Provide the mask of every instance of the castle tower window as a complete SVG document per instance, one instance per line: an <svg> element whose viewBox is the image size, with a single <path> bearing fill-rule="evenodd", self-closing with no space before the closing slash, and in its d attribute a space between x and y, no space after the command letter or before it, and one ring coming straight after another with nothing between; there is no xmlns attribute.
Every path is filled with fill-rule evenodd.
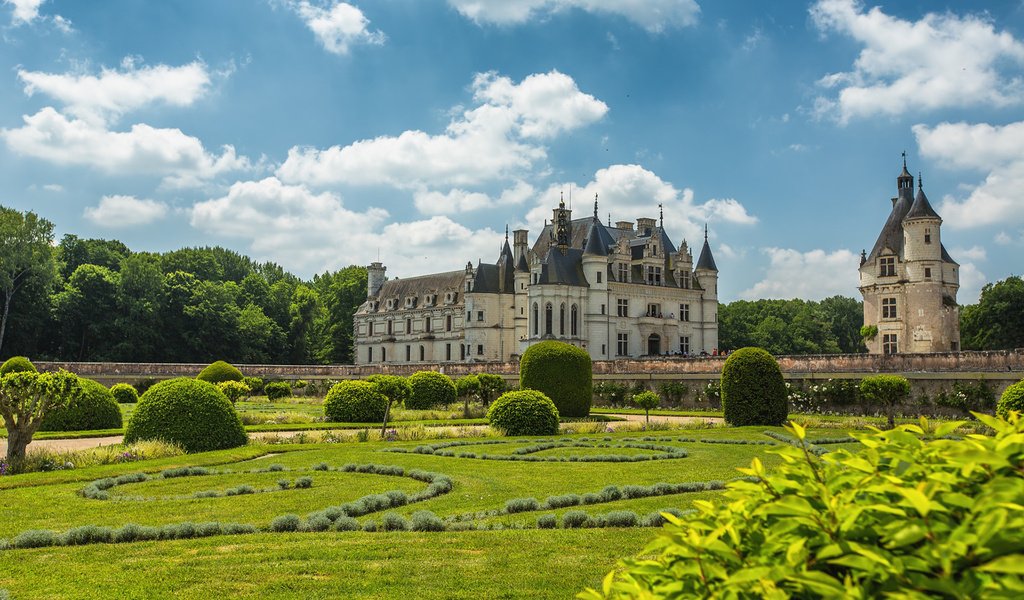
<svg viewBox="0 0 1024 600"><path fill-rule="evenodd" d="M898 353L898 334L883 334L883 354L894 354Z"/></svg>
<svg viewBox="0 0 1024 600"><path fill-rule="evenodd" d="M927 227L924 231L924 243L926 244L930 244L931 242L931 229Z"/></svg>
<svg viewBox="0 0 1024 600"><path fill-rule="evenodd" d="M578 336L578 309L577 305L573 304L571 308L571 334L574 338Z"/></svg>
<svg viewBox="0 0 1024 600"><path fill-rule="evenodd" d="M432 330L432 317L428 316L427 316L424 321L425 328L425 332L430 333Z"/></svg>
<svg viewBox="0 0 1024 600"><path fill-rule="evenodd" d="M548 303L545 308L545 335L551 335L553 327L553 309L552 304Z"/></svg>
<svg viewBox="0 0 1024 600"><path fill-rule="evenodd" d="M411 361L411 346L406 344L405 349L406 358L405 356L406 363Z"/></svg>
<svg viewBox="0 0 1024 600"><path fill-rule="evenodd" d="M447 315L446 318L445 324L446 330L450 332L452 329L452 315Z"/></svg>
<svg viewBox="0 0 1024 600"><path fill-rule="evenodd" d="M533 303L533 335L538 337L539 333L539 308L537 303Z"/></svg>
<svg viewBox="0 0 1024 600"><path fill-rule="evenodd" d="M681 354L686 355L690 354L690 340L689 336L680 336L679 350Z"/></svg>
<svg viewBox="0 0 1024 600"><path fill-rule="evenodd" d="M484 311L478 309L477 314L477 321L480 322L484 321Z"/></svg>
<svg viewBox="0 0 1024 600"><path fill-rule="evenodd" d="M447 361L451 361L452 354L451 351L451 345L450 343L446 343L445 347L446 351L446 359Z"/></svg>
<svg viewBox="0 0 1024 600"><path fill-rule="evenodd" d="M690 320L690 304L680 304L680 320L686 322Z"/></svg>
<svg viewBox="0 0 1024 600"><path fill-rule="evenodd" d="M484 353L484 347L482 344L478 344L477 347L477 355L481 357Z"/></svg>
<svg viewBox="0 0 1024 600"><path fill-rule="evenodd" d="M628 355L629 351L628 346L628 334L624 333L618 333L617 336L617 356L624 356Z"/></svg>
<svg viewBox="0 0 1024 600"><path fill-rule="evenodd" d="M628 299L623 298L619 298L617 301L617 316L622 317L628 317L629 308L628 307Z"/></svg>
<svg viewBox="0 0 1024 600"><path fill-rule="evenodd" d="M565 304L564 303L560 305L560 312L559 321L560 319L559 333L560 337L565 335L565 316L566 318Z"/></svg>
<svg viewBox="0 0 1024 600"><path fill-rule="evenodd" d="M888 257L883 257L879 258L879 276L896 276L895 261L895 257L890 256Z"/></svg>
<svg viewBox="0 0 1024 600"><path fill-rule="evenodd" d="M882 319L897 319L897 311L896 298L894 297L882 298Z"/></svg>
<svg viewBox="0 0 1024 600"><path fill-rule="evenodd" d="M425 360L425 349L423 345L419 345L419 361L422 362Z"/></svg>
<svg viewBox="0 0 1024 600"><path fill-rule="evenodd" d="M371 347L367 348L367 362L373 362L373 349L374 348Z"/></svg>
<svg viewBox="0 0 1024 600"><path fill-rule="evenodd" d="M387 334L389 335L393 335L393 321L388 319L387 324Z"/></svg>
<svg viewBox="0 0 1024 600"><path fill-rule="evenodd" d="M405 333L408 334L412 332L412 320L411 318L407 318L405 322Z"/></svg>
<svg viewBox="0 0 1024 600"><path fill-rule="evenodd" d="M596 274L596 282L598 283L602 283L602 274L599 270Z"/></svg>
<svg viewBox="0 0 1024 600"><path fill-rule="evenodd" d="M618 282L628 282L629 265L624 263L618 263Z"/></svg>
<svg viewBox="0 0 1024 600"><path fill-rule="evenodd" d="M924 278L927 279L931 279L931 268L929 267L925 267L924 270Z"/></svg>
<svg viewBox="0 0 1024 600"><path fill-rule="evenodd" d="M387 359L386 348L381 347L381 362L386 362Z"/></svg>
<svg viewBox="0 0 1024 600"><path fill-rule="evenodd" d="M652 317L660 318L662 314L660 304L650 303L647 308L647 316Z"/></svg>

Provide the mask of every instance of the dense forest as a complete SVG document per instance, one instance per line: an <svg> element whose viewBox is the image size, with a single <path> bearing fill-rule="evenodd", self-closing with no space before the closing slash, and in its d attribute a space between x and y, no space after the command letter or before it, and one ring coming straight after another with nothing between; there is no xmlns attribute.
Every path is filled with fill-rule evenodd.
<svg viewBox="0 0 1024 600"><path fill-rule="evenodd" d="M304 281L272 262L258 263L236 252L219 247L185 248L164 253L135 252L117 240L84 239L68 234L55 244L52 224L32 213L0 207L0 359L14 355L71 361L206 362L221 359L241 363L311 364L350 363L353 355L352 316L366 296L366 268L352 266ZM859 331L862 321L862 302L837 295L820 301L790 300L737 301L719 306L719 347L725 350L758 345L775 354L853 353L864 351ZM961 309L963 349L1000 349L1024 347L1024 280L1013 277L984 287L980 302Z"/></svg>

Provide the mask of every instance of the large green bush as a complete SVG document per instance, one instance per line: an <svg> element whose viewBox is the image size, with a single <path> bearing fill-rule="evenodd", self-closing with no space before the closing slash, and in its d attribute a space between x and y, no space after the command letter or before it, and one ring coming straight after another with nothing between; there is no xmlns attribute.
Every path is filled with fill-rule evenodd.
<svg viewBox="0 0 1024 600"><path fill-rule="evenodd" d="M784 380L778 364L773 356L761 348L748 347L734 351L726 360L722 370L721 399L725 420L728 424L736 426L756 425L761 426L775 426L784 423L788 414L788 397Z"/></svg>
<svg viewBox="0 0 1024 600"><path fill-rule="evenodd" d="M15 372L37 372L37 370L33 363L27 358L23 356L15 356L10 358L1 365L0 366L0 376Z"/></svg>
<svg viewBox="0 0 1024 600"><path fill-rule="evenodd" d="M200 452L234 447L245 445L248 439L238 415L228 399L216 386L204 381L184 377L158 382L143 394L127 427L124 439L126 443L149 439L156 439L178 444L188 452Z"/></svg>
<svg viewBox="0 0 1024 600"><path fill-rule="evenodd" d="M324 409L326 417L332 422L377 423L383 421L388 405L388 398L378 390L377 384L367 381L348 380L337 383L330 389L324 400Z"/></svg>
<svg viewBox="0 0 1024 600"><path fill-rule="evenodd" d="M1003 418L1008 418L1010 411L1016 411L1024 414L1024 380L1023 380L1007 387L1001 396L996 409L997 415Z"/></svg>
<svg viewBox="0 0 1024 600"><path fill-rule="evenodd" d="M68 405L57 408L47 413L40 427L40 431L76 431L120 428L123 424L121 411L114 397L109 389L95 381L79 377L79 384L83 393L71 401Z"/></svg>
<svg viewBox="0 0 1024 600"><path fill-rule="evenodd" d="M870 403L882 406L885 410L888 417L888 423L890 428L894 427L895 416L894 418L895 407L902 403L910 394L910 387L909 382L906 378L896 375L876 375L865 377L860 383L860 395L862 399Z"/></svg>
<svg viewBox="0 0 1024 600"><path fill-rule="evenodd" d="M592 364L589 354L584 350L570 344L554 341L547 341L530 346L524 353L520 361L520 388L541 391L553 401L562 417L585 417L589 415L592 401Z"/></svg>
<svg viewBox="0 0 1024 600"><path fill-rule="evenodd" d="M505 393L492 403L487 415L489 424L509 436L536 435L553 435L559 432L559 412L553 401L541 392L534 390L522 390Z"/></svg>
<svg viewBox="0 0 1024 600"><path fill-rule="evenodd" d="M116 402L120 404L131 403L135 403L138 401L139 395L135 388L131 385L126 383L119 383L114 385L109 389Z"/></svg>
<svg viewBox="0 0 1024 600"><path fill-rule="evenodd" d="M455 384L450 377L441 373L430 371L419 371L410 376L408 380L412 388L412 395L406 402L406 408L417 410L428 409L455 402L457 395Z"/></svg>
<svg viewBox="0 0 1024 600"><path fill-rule="evenodd" d="M243 381L244 377L242 373L234 366L224 361L216 361L202 370L196 378L200 380L215 384L227 381Z"/></svg>
<svg viewBox="0 0 1024 600"><path fill-rule="evenodd" d="M945 423L926 436L927 424L900 426L894 430L858 435L866 447L855 453L843 449L818 457L799 447L787 446L774 450L787 458L768 472L757 458L745 473L756 480L730 482L723 502L695 501L696 514L671 518L659 538L648 546L642 559L625 561L625 570L606 579L601 594L591 589L582 597L647 598L669 597L736 598L1021 598L1024 586L1021 575L1024 550L1024 479L1019 472L1024 460L1024 420L1003 421L977 413L978 418L995 429L994 436L972 436L968 439L945 439L961 423ZM802 440L806 432L794 423L792 433Z"/></svg>
<svg viewBox="0 0 1024 600"><path fill-rule="evenodd" d="M263 390L269 401L272 401L292 396L292 390L289 383L284 381L274 381L266 383L263 387Z"/></svg>

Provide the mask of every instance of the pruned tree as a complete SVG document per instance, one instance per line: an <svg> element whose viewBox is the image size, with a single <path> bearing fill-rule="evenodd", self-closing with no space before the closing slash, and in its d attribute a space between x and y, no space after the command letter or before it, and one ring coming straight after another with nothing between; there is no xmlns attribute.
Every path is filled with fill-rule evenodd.
<svg viewBox="0 0 1024 600"><path fill-rule="evenodd" d="M25 213L0 206L0 299L2 303L0 318L0 350L2 350L12 300L15 294L29 281L34 277L40 277L48 286L55 276L55 265L53 247L53 224L30 211Z"/></svg>
<svg viewBox="0 0 1024 600"><path fill-rule="evenodd" d="M8 435L7 461L11 463L19 462L24 459L27 446L49 412L57 408L66 406L83 393L77 376L62 370L55 373L19 372L9 373L0 378L0 413L4 420Z"/></svg>
<svg viewBox="0 0 1024 600"><path fill-rule="evenodd" d="M376 385L376 390L387 398L388 402L385 411L381 432L382 439L385 434L392 405L404 403L412 394L412 388L406 378L399 376L380 374L376 374L367 379Z"/></svg>

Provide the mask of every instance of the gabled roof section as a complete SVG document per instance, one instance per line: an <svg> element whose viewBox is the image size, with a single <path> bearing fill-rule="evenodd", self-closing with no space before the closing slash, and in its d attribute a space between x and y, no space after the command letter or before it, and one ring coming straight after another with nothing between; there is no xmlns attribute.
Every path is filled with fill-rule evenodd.
<svg viewBox="0 0 1024 600"><path fill-rule="evenodd" d="M564 255L555 246L549 249L543 262L538 284L562 284L574 286L588 286L582 267L582 260L583 250L576 248L569 248Z"/></svg>
<svg viewBox="0 0 1024 600"><path fill-rule="evenodd" d="M477 266L471 293L501 293L502 290L500 272L498 265L481 263Z"/></svg>

